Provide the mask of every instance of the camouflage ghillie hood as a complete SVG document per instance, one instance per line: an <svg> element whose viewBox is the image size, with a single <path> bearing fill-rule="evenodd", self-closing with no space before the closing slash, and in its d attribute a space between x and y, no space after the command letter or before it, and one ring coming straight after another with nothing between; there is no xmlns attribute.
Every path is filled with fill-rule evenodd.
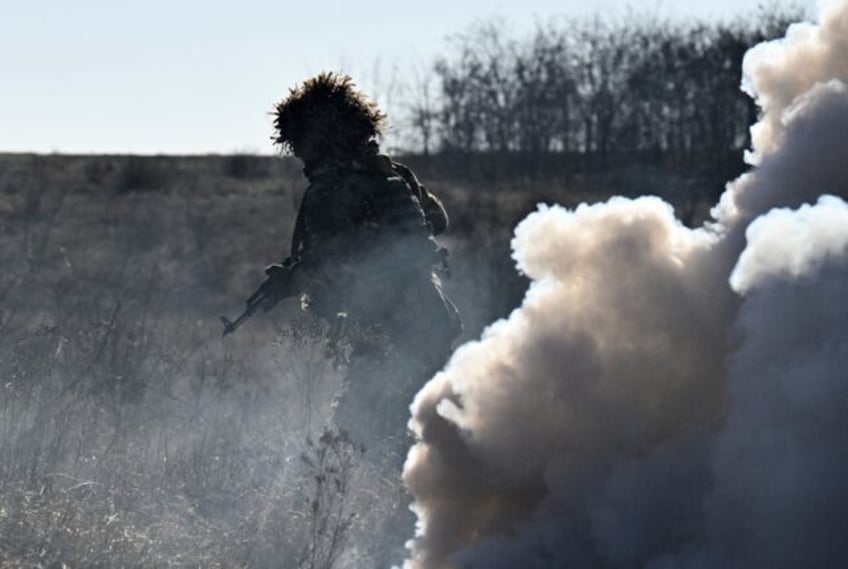
<svg viewBox="0 0 848 569"><path fill-rule="evenodd" d="M375 138L382 133L386 117L363 93L354 88L353 80L348 75L339 75L329 72L307 80L301 86L291 89L289 95L276 105L274 113L275 141L307 162L330 158L347 159L363 154L376 147Z"/></svg>

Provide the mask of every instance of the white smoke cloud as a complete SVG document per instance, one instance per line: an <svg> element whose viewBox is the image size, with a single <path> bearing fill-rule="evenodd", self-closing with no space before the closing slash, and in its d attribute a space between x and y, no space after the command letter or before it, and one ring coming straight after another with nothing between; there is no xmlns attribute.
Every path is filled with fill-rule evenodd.
<svg viewBox="0 0 848 569"><path fill-rule="evenodd" d="M730 276L730 286L737 292L744 294L764 282L783 277L796 281L806 278L815 278L824 264L831 258L838 258L848 255L848 204L832 196L822 196L816 206L803 205L798 210L776 209L757 219L747 228L746 235L748 246L742 253L736 266Z"/></svg>
<svg viewBox="0 0 848 569"><path fill-rule="evenodd" d="M848 126L848 0L823 10L820 25L793 27L786 40L750 51L744 69L765 114L754 135L755 170L732 183L714 212L717 222L693 231L679 224L669 206L656 198L618 199L592 206L540 208L517 227L513 247L517 266L533 280L522 306L486 331L481 339L458 349L447 366L415 398L411 425L419 440L407 459L404 478L414 497L419 526L408 565L411 569L474 568L644 567L653 569L727 567L839 567L848 565L848 547L839 535L848 515L848 459L842 439L848 425L848 225L848 170L844 142Z"/></svg>
<svg viewBox="0 0 848 569"><path fill-rule="evenodd" d="M791 26L787 31L785 38L763 43L748 51L743 62L743 87L756 101L763 111L763 119L752 127L753 145L755 149L755 161L777 149L780 145L784 128L784 113L801 97L817 84L829 81L834 78L843 79L848 78L848 21L845 12L844 0L823 5L820 16L820 24L801 23Z"/></svg>
<svg viewBox="0 0 848 569"><path fill-rule="evenodd" d="M745 297L734 326L741 342L728 361L730 406L727 420L717 439L713 460L715 486L709 498L708 551L721 551L726 557L723 567L825 568L845 566L848 561L848 547L843 530L848 513L848 457L843 436L848 430L848 223L848 202L825 196L814 207L806 206L796 211L776 210L758 219L749 230L750 241L735 270L736 284Z"/></svg>

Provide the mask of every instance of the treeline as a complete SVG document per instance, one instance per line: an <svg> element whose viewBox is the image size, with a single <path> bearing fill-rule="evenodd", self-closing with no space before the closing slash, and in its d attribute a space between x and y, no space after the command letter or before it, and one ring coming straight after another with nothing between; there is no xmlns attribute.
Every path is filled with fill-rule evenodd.
<svg viewBox="0 0 848 569"><path fill-rule="evenodd" d="M670 23L642 18L615 23L597 18L590 20L565 19L538 26L533 34L523 39L511 38L502 22L485 22L454 38L453 51L436 62L431 76L419 81L412 95L410 121L418 150L424 154L488 155L538 168L555 156L605 168L614 157L635 157L689 167L697 163L709 167L747 146L749 126L756 120L756 106L740 89L742 62L746 49L764 40L784 35L787 25L802 18L800 8L760 9L756 16L737 23Z"/></svg>

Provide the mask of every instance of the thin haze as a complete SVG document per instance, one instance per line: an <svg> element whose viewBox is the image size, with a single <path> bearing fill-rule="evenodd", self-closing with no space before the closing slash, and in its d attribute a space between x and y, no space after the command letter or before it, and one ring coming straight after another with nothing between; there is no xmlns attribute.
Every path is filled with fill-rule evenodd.
<svg viewBox="0 0 848 569"><path fill-rule="evenodd" d="M398 92L391 79L409 77L412 69L426 70L436 55L446 50L446 37L464 31L473 21L494 16L505 19L516 33L527 31L537 22L556 16L623 15L626 7L664 17L729 18L751 16L760 0L718 0L708 3L690 0L674 3L657 0L601 0L590 4L569 0L525 0L521 2L492 2L481 0L419 2L372 0L355 9L341 0L318 2L277 2L250 0L237 4L216 0L204 3L156 0L144 3L40 0L13 2L5 0L0 15L0 152L53 152L224 153L239 150L271 152L269 110L288 88L322 69L347 71L383 105L398 113L391 100ZM810 10L815 0L804 0L798 4Z"/></svg>

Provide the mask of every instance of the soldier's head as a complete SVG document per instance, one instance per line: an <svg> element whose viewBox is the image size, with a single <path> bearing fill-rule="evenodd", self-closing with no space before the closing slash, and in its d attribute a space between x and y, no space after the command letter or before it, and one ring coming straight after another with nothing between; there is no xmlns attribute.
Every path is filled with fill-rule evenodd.
<svg viewBox="0 0 848 569"><path fill-rule="evenodd" d="M363 153L383 131L386 117L371 100L354 87L352 80L349 76L326 72L307 80L302 85L291 89L287 97L277 104L274 112L275 142L308 163L323 159L351 159Z"/></svg>

